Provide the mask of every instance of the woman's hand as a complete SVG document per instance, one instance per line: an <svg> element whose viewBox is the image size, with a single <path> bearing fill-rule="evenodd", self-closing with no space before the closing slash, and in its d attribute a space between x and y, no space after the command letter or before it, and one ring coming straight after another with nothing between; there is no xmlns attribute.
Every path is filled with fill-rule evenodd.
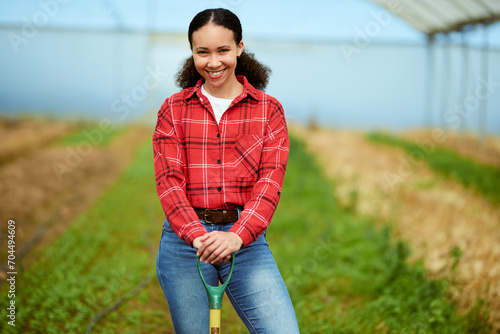
<svg viewBox="0 0 500 334"><path fill-rule="evenodd" d="M231 258L231 254L239 250L243 244L242 239L237 234L232 232L213 231L197 238L193 242L193 247L197 249L197 256L200 256L200 261L204 261L211 264L217 264L229 262Z"/></svg>

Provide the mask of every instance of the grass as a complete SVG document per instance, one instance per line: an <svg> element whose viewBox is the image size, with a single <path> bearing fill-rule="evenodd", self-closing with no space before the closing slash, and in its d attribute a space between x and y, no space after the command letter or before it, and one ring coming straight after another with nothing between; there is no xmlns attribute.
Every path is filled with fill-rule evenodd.
<svg viewBox="0 0 500 334"><path fill-rule="evenodd" d="M322 175L313 158L305 152L302 143L292 138L291 152L281 201L268 233L269 242L293 300L302 333L487 333L489 329L484 309L479 305L465 316L457 314L455 307L446 300L446 281L428 280L423 266L407 264L408 249L406 245L392 239L389 229L377 230L370 221L340 207L332 192L332 186ZM155 190L151 148L149 142L139 150L136 160L111 188L84 214L74 221L70 229L45 251L39 262L18 274L16 301L16 327L8 326L5 320L0 323L1 333L84 333L91 320L100 312L131 291L146 277L153 277L149 286L117 311L112 312L95 325L95 333L173 333L169 317L154 303L160 291L154 272L154 260L146 246L153 244L156 251L161 231L162 215ZM229 333L248 333L230 311L230 304L225 302L223 309L223 329ZM7 305L6 286L2 286L0 304ZM4 306L2 316L6 319Z"/></svg>
<svg viewBox="0 0 500 334"><path fill-rule="evenodd" d="M81 129L66 136L62 138L58 141L59 144L65 146L73 146L77 145L90 144L94 146L101 147L105 147L111 143L116 137L122 134L126 131L127 127L123 126L118 127L114 125L110 125L105 123L98 124L90 124Z"/></svg>
<svg viewBox="0 0 500 334"><path fill-rule="evenodd" d="M480 163L472 159L462 156L451 150L440 147L436 147L431 150L423 148L417 144L411 142L386 133L376 132L368 134L368 139L373 142L400 148L406 151L412 157L416 160L420 159L426 162L431 169L437 173L462 184L467 187L472 189L484 196L494 204L500 204L500 169L497 167Z"/></svg>

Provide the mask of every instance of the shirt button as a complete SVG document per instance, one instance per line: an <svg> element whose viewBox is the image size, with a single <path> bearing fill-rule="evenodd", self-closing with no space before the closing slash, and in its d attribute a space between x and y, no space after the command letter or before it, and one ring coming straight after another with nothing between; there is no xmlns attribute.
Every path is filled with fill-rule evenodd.
<svg viewBox="0 0 500 334"><path fill-rule="evenodd" d="M217 189L218 192L221 192L221 189L223 188L219 187Z"/></svg>
<svg viewBox="0 0 500 334"><path fill-rule="evenodd" d="M217 137L220 138L220 134L217 134Z"/></svg>
<svg viewBox="0 0 500 334"><path fill-rule="evenodd" d="M220 164L221 164L221 160L218 160L217 163Z"/></svg>

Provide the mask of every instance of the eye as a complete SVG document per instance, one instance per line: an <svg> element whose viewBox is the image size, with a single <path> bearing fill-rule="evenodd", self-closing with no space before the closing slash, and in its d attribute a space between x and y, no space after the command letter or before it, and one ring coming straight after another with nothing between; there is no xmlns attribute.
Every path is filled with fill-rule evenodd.
<svg viewBox="0 0 500 334"><path fill-rule="evenodd" d="M221 48L220 53L225 53L231 51L228 49L222 49Z"/></svg>
<svg viewBox="0 0 500 334"><path fill-rule="evenodd" d="M202 55L207 54L207 51L206 51L201 50L196 53Z"/></svg>

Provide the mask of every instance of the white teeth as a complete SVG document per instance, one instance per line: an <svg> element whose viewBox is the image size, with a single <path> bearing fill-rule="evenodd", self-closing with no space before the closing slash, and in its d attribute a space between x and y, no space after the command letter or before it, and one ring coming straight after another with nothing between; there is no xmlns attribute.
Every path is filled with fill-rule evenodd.
<svg viewBox="0 0 500 334"><path fill-rule="evenodd" d="M222 70L218 72L208 72L210 75L215 76L221 75L223 72L223 70Z"/></svg>

